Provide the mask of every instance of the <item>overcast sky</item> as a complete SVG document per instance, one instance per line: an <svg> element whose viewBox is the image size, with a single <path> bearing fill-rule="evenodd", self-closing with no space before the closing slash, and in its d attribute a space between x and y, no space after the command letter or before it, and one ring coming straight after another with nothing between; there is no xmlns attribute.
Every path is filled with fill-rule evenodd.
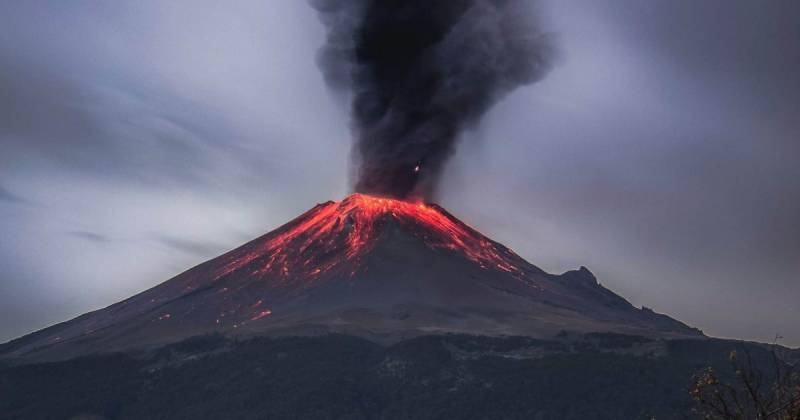
<svg viewBox="0 0 800 420"><path fill-rule="evenodd" d="M318 202L340 198L348 193L349 130L346 99L328 91L314 59L325 33L313 10L303 1L28 1L0 4L0 342L123 299L278 226ZM662 0L566 1L542 1L542 13L559 51L555 66L543 81L519 90L494 107L478 128L468 134L447 169L440 193L442 204L451 212L549 272L560 272L586 265L603 284L636 304L654 308L716 336L769 341L781 333L785 345L800 346L800 54L800 3L796 1Z"/></svg>

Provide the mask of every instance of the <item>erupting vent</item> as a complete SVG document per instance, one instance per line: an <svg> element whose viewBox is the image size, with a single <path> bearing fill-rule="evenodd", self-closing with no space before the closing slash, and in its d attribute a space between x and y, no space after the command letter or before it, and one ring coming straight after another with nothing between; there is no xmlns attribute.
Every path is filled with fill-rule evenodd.
<svg viewBox="0 0 800 420"><path fill-rule="evenodd" d="M329 202L321 204L264 238L238 250L218 273L217 278L221 278L233 272L245 269L255 276L290 279L294 277L316 277L343 267L345 262L356 263L347 265L351 275L357 272L359 258L372 248L390 224L397 223L432 249L457 253L478 264L485 269L495 269L514 274L522 274L517 264L521 259L508 249L492 241L450 215L438 206L421 202L413 202L355 194L339 202Z"/></svg>

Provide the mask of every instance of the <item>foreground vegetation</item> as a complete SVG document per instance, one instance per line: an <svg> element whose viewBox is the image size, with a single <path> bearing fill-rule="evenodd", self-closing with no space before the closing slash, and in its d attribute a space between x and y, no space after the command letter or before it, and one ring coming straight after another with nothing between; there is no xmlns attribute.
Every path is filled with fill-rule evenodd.
<svg viewBox="0 0 800 420"><path fill-rule="evenodd" d="M762 420L800 420L800 372L796 363L787 363L778 354L780 349L776 346L772 346L769 361L755 359L745 346L741 352L733 351L729 354L730 366L729 371L735 379L731 381L723 380L714 368L708 367L695 375L693 387L691 393L696 403L694 412L699 418L708 419L731 420L757 419Z"/></svg>

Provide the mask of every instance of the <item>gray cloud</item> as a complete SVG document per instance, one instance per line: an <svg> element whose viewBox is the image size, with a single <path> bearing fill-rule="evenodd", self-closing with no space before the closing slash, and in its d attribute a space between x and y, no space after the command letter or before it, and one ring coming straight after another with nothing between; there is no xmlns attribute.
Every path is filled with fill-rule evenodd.
<svg viewBox="0 0 800 420"><path fill-rule="evenodd" d="M96 84L40 69L32 63L17 62L2 64L4 92L0 99L0 134L6 152L0 161L13 168L19 166L18 156L40 159L43 165L53 165L92 176L115 177L129 182L195 184L207 182L202 172L212 165L209 160L215 155L225 158L240 158L244 165L248 159L246 155L236 156L236 145L211 141L211 135L220 140L223 130L213 126L213 116L195 103L168 103L160 96L138 92L142 87L123 84Z"/></svg>

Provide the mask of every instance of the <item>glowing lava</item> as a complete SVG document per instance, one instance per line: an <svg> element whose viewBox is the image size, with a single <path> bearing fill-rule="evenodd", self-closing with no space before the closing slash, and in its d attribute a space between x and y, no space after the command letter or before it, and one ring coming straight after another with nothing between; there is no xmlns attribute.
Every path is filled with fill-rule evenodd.
<svg viewBox="0 0 800 420"><path fill-rule="evenodd" d="M374 246L390 224L396 224L432 249L458 254L478 264L483 268L500 270L514 274L522 274L517 264L522 259L506 248L490 240L450 215L438 206L421 202L413 202L354 194L339 202L329 202L319 205L275 231L235 251L216 276L220 278L239 270L248 270L250 274L260 277L268 276L289 279L296 277L315 278L343 267L346 262L351 275L358 269L358 261Z"/></svg>

